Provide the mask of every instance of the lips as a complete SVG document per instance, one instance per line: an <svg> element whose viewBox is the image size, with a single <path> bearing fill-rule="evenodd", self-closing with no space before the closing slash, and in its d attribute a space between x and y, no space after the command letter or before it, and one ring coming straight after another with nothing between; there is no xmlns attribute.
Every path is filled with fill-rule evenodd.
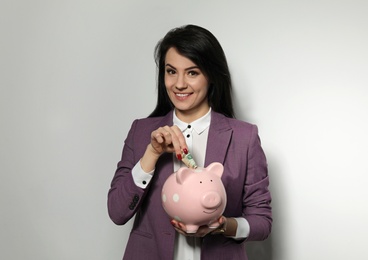
<svg viewBox="0 0 368 260"><path fill-rule="evenodd" d="M192 93L175 93L176 98L179 100L184 100L188 98Z"/></svg>

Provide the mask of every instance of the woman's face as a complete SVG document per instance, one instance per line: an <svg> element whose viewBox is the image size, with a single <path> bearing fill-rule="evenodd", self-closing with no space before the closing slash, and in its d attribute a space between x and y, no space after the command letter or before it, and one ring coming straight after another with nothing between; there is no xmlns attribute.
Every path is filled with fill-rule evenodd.
<svg viewBox="0 0 368 260"><path fill-rule="evenodd" d="M176 116L183 121L189 123L199 118L207 113L209 109L209 106L207 98L208 86L208 80L198 66L189 59L179 54L175 48L171 48L166 52L165 67L165 84L168 95L176 110Z"/></svg>

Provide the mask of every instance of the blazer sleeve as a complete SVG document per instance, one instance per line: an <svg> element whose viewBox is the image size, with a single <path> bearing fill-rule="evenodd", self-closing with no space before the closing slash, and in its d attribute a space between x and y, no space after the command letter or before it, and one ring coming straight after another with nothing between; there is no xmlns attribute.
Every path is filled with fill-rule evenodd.
<svg viewBox="0 0 368 260"><path fill-rule="evenodd" d="M270 203L271 203L271 195L268 187L269 185L268 168L266 158L263 150L261 146L261 142L258 133L258 127L253 126L248 150L247 167L247 173L244 186L243 205L243 215L249 223L250 227L250 231L247 241L263 240L267 238L271 232L272 222L272 215Z"/></svg>
<svg viewBox="0 0 368 260"><path fill-rule="evenodd" d="M139 128L137 119L132 124L132 125L124 144L121 160L118 164L117 169L111 183L110 189L108 193L108 212L111 219L116 225L122 225L129 221L133 217L141 203L144 194L144 190L135 184L132 175L132 170L133 168L140 158L139 154L135 150L135 137L137 128Z"/></svg>

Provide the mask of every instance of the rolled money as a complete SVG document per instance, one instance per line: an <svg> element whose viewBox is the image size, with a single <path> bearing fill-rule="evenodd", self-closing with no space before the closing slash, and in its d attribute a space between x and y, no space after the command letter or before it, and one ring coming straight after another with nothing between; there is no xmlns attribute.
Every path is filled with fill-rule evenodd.
<svg viewBox="0 0 368 260"><path fill-rule="evenodd" d="M189 168L197 169L196 168L198 167L191 154L188 151L188 154L185 154L183 151L182 154L182 162Z"/></svg>

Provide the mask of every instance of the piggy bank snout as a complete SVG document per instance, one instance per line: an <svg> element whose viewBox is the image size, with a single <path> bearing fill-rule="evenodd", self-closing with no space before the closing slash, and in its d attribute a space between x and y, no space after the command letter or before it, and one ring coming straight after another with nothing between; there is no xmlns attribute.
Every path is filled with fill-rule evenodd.
<svg viewBox="0 0 368 260"><path fill-rule="evenodd" d="M202 206L209 209L216 208L220 206L222 202L221 196L216 192L215 191L211 191L206 193L202 196L201 202Z"/></svg>

